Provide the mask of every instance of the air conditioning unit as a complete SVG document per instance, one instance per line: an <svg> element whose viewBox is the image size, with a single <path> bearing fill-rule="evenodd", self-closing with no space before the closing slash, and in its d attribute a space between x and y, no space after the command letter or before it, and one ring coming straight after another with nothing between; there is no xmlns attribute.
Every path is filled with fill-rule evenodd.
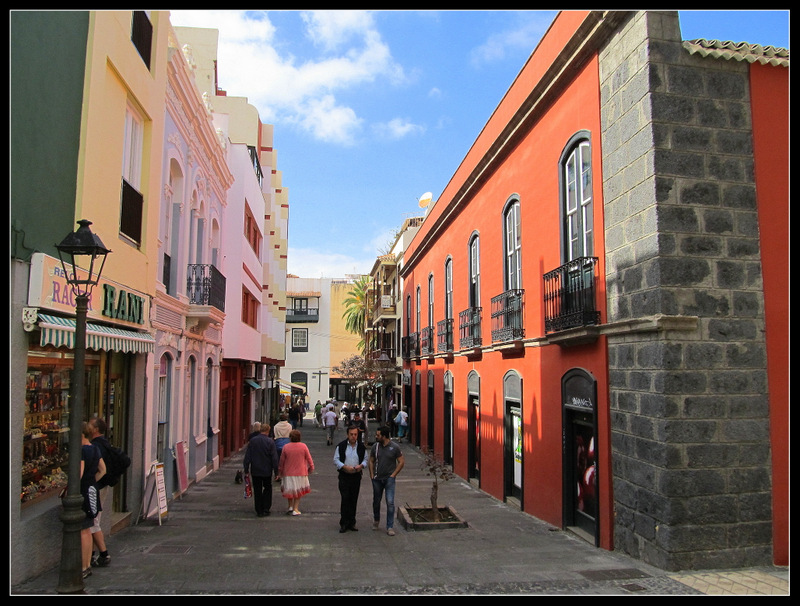
<svg viewBox="0 0 800 606"><path fill-rule="evenodd" d="M256 374L256 364L254 363L249 363L246 365L245 372L245 378L255 378Z"/></svg>

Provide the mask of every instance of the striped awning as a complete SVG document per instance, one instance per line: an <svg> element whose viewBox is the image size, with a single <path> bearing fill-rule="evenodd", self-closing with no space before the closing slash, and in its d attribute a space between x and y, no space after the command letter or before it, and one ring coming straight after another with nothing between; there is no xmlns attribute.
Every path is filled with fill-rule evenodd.
<svg viewBox="0 0 800 606"><path fill-rule="evenodd" d="M98 351L118 351L128 353L150 353L154 351L155 338L150 334L90 323L86 324L86 349ZM76 320L43 314L38 314L38 325L41 330L40 345L52 345L58 347L65 346L74 349Z"/></svg>

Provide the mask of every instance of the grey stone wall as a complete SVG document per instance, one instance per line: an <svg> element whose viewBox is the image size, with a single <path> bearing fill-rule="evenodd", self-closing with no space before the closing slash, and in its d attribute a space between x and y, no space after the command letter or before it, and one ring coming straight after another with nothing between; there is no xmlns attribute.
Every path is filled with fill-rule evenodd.
<svg viewBox="0 0 800 606"><path fill-rule="evenodd" d="M718 568L771 563L771 486L768 408L760 253L750 124L748 64L693 56L682 48L677 12L637 12L624 24L601 52L600 63L608 323L660 316L697 317L696 329L619 332L609 336L613 482L615 506L615 548L667 570Z"/></svg>

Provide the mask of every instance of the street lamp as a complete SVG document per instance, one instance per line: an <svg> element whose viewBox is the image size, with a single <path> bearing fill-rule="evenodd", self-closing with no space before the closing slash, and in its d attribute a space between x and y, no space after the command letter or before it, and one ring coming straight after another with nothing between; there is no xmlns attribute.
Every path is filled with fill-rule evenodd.
<svg viewBox="0 0 800 606"><path fill-rule="evenodd" d="M81 537L81 525L86 515L82 508L83 499L80 488L81 480L80 466L82 442L81 437L84 411L86 330L88 302L92 289L99 281L107 254L111 252L90 229L91 221L80 220L78 229L64 238L60 244L56 245L64 274L75 296L76 314L73 375L69 422L68 463L68 479L67 494L63 500L63 511L61 515L63 526L62 552L58 588L58 593L78 593L83 591ZM79 272L79 267L86 268L88 273L84 279Z"/></svg>

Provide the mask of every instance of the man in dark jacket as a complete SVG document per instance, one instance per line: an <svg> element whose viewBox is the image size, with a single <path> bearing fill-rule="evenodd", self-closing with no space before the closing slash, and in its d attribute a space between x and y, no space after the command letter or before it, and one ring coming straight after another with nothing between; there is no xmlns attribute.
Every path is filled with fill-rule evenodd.
<svg viewBox="0 0 800 606"><path fill-rule="evenodd" d="M334 455L334 463L339 473L338 487L341 496L340 515L340 534L348 530L357 531L356 522L356 514L363 469L367 466L366 448L358 438L359 432L358 427L350 426L347 431L347 439L339 443Z"/></svg>
<svg viewBox="0 0 800 606"><path fill-rule="evenodd" d="M243 462L244 474L251 473L255 510L258 517L269 516L272 503L272 484L273 474L277 475L279 462L276 445L273 439L269 437L270 428L269 424L263 424L259 435L253 437L248 443Z"/></svg>

